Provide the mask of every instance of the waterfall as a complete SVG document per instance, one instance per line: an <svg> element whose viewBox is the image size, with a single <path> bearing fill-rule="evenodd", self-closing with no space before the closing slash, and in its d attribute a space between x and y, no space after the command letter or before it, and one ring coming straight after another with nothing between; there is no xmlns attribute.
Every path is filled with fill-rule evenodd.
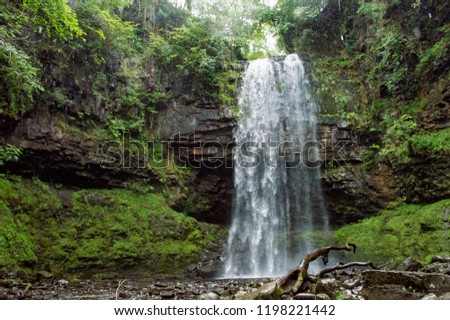
<svg viewBox="0 0 450 320"><path fill-rule="evenodd" d="M311 249L311 242L308 238L308 232L319 230L325 232L328 228L328 217L324 209L319 180L318 153L316 146L316 114L318 107L311 95L309 85L302 62L296 54L290 56L252 61L248 64L238 98L240 110L238 125L234 133L237 149L234 156L235 193L232 224L229 232L228 249L224 273L224 277L259 277L280 275L285 273L297 264L302 256Z"/></svg>

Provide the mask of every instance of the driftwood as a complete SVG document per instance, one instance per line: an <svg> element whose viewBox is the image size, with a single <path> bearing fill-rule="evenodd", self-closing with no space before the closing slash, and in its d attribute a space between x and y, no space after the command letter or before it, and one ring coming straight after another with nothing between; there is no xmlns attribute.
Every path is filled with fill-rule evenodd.
<svg viewBox="0 0 450 320"><path fill-rule="evenodd" d="M318 275L319 277L323 277L326 274L333 272L333 271L345 269L357 266L360 267L364 267L369 266L374 269L379 269L371 262L351 262L353 263L349 263L345 264L339 263L332 267L327 268L320 271Z"/></svg>
<svg viewBox="0 0 450 320"><path fill-rule="evenodd" d="M119 298L119 292L121 287L127 280L125 279L123 280L119 280L118 285L118 287L116 289L115 296L115 300L118 300Z"/></svg>
<svg viewBox="0 0 450 320"><path fill-rule="evenodd" d="M346 264L338 264L332 267L322 270L318 275L314 276L308 274L308 270L310 263L321 257L325 266L329 260L328 256L331 251L352 251L354 254L356 250L356 244L346 243L343 247L333 246L318 248L304 256L299 265L293 269L286 275L274 281L268 283L261 287L256 291L245 296L244 299L279 299L282 294L289 293L295 294L304 291L310 283L314 283L319 278L326 274L334 271L356 266L369 266L375 269L377 268L370 262L354 262Z"/></svg>

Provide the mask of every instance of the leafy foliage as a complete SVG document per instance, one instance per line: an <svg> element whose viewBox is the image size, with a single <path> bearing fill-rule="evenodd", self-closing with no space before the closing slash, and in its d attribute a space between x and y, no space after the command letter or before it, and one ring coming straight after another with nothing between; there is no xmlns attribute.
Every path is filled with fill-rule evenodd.
<svg viewBox="0 0 450 320"><path fill-rule="evenodd" d="M439 154L450 155L450 143L449 145L450 137L450 128L440 130L427 133L420 133L412 135L408 140L414 153L422 154Z"/></svg>
<svg viewBox="0 0 450 320"><path fill-rule="evenodd" d="M419 74L423 74L429 76L438 68L445 64L448 60L450 43L450 24L446 24L446 25L442 27L437 29L436 31L443 34L442 38L427 49L423 53L418 64L416 66L416 72Z"/></svg>
<svg viewBox="0 0 450 320"><path fill-rule="evenodd" d="M20 45L20 37L25 23L23 18L18 10L12 6L2 3L0 6L0 22L2 25L0 31L0 114L12 117L18 116L31 109L36 94L44 90L38 75L39 70L34 60ZM11 25L10 28L3 26L5 24Z"/></svg>
<svg viewBox="0 0 450 320"><path fill-rule="evenodd" d="M399 120L394 120L392 124L388 128L386 133L383 138L384 148L380 152L381 156L383 156L395 166L396 165L408 163L410 160L409 156L410 154L408 139L416 130L416 124L412 117L408 115L402 115Z"/></svg>
<svg viewBox="0 0 450 320"><path fill-rule="evenodd" d="M20 157L22 153L22 149L13 145L8 144L5 146L0 146L0 166L4 165L6 161L17 161Z"/></svg>
<svg viewBox="0 0 450 320"><path fill-rule="evenodd" d="M44 29L48 37L54 37L57 39L62 39L66 40L82 36L84 31L79 27L76 15L71 8L67 5L67 1L63 0L23 0L23 9L32 13L24 18L30 20L37 28L38 33L43 32L40 30Z"/></svg>
<svg viewBox="0 0 450 320"><path fill-rule="evenodd" d="M239 75L235 61L234 53L230 43L215 34L210 23L196 19L191 19L185 25L178 27L167 33L165 37L157 34L152 35L153 40L150 44L150 54L160 68L160 72L169 72L181 74L185 83L190 83L193 93L203 96L207 96L219 98L223 102L227 102L228 99L233 100L236 91L237 79Z"/></svg>

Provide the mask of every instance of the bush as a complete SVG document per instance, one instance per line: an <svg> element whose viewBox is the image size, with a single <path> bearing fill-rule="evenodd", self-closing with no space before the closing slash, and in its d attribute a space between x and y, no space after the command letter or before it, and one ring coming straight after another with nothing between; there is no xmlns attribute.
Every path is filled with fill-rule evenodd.
<svg viewBox="0 0 450 320"><path fill-rule="evenodd" d="M418 154L422 155L433 154L439 154L450 155L450 143L449 145L450 137L450 128L446 128L438 131L428 133L418 134L413 135L408 139L413 151Z"/></svg>
<svg viewBox="0 0 450 320"><path fill-rule="evenodd" d="M194 94L201 96L220 98L223 103L230 97L234 101L237 85L237 79L241 73L236 71L238 67L235 60L235 56L230 43L216 35L209 22L191 19L184 25L174 29L163 36L156 34L151 35L150 50L150 54L160 69L160 73L169 73L174 72L180 74L185 81L192 90Z"/></svg>

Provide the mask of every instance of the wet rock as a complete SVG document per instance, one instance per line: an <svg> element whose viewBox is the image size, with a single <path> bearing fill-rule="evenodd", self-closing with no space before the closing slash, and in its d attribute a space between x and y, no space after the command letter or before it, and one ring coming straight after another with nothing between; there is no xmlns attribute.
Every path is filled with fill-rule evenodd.
<svg viewBox="0 0 450 320"><path fill-rule="evenodd" d="M398 267L397 270L400 271L418 271L423 268L423 265L419 262L415 260L411 257L407 257Z"/></svg>
<svg viewBox="0 0 450 320"><path fill-rule="evenodd" d="M172 291L161 291L160 293L160 297L163 299L170 299L175 297L175 293Z"/></svg>
<svg viewBox="0 0 450 320"><path fill-rule="evenodd" d="M295 300L330 300L330 297L327 295L322 293L315 295L317 294L309 293L298 293L292 298Z"/></svg>
<svg viewBox="0 0 450 320"><path fill-rule="evenodd" d="M68 285L71 286L75 287L80 286L81 282L81 280L76 278L71 278L69 281Z"/></svg>
<svg viewBox="0 0 450 320"><path fill-rule="evenodd" d="M51 109L42 107L27 115L8 129L8 133L0 137L1 142L8 141L15 145L20 145L21 140L24 146L24 155L19 162L10 164L9 169L16 173L37 175L41 177L53 177L62 183L70 182L95 186L121 186L124 181L128 180L132 181L156 178L152 171L144 168L138 170L133 164L132 168L114 168L101 165L103 159L98 151L101 146L94 138L84 138L81 132L64 132L60 127L60 123L69 123L70 119L64 116L56 117Z"/></svg>
<svg viewBox="0 0 450 320"><path fill-rule="evenodd" d="M439 298L433 293L431 293L426 295L421 299L424 300L436 300Z"/></svg>
<svg viewBox="0 0 450 320"><path fill-rule="evenodd" d="M224 288L225 289L220 289L216 290L216 293L221 296L226 296L230 294L230 291Z"/></svg>
<svg viewBox="0 0 450 320"><path fill-rule="evenodd" d="M316 300L330 300L330 297L326 294L322 293L320 293L316 295Z"/></svg>
<svg viewBox="0 0 450 320"><path fill-rule="evenodd" d="M29 274L26 272L22 270L19 270L16 275L19 278L23 280L32 280Z"/></svg>
<svg viewBox="0 0 450 320"><path fill-rule="evenodd" d="M10 291L9 290L9 294L15 295L16 296L20 296L21 294L21 290L17 287L12 287Z"/></svg>
<svg viewBox="0 0 450 320"><path fill-rule="evenodd" d="M133 296L131 292L125 291L119 293L119 297L122 299L129 299L133 297L131 296Z"/></svg>
<svg viewBox="0 0 450 320"><path fill-rule="evenodd" d="M41 281L43 279L51 279L53 278L53 274L47 271L43 270L37 272L36 277L37 281Z"/></svg>
<svg viewBox="0 0 450 320"><path fill-rule="evenodd" d="M428 265L422 270L423 272L432 273L445 273L450 274L450 263L435 262Z"/></svg>
<svg viewBox="0 0 450 320"><path fill-rule="evenodd" d="M363 272L363 289L361 293L367 299L374 300L381 300L386 299L390 300L401 299L420 299L429 293L433 293L437 295L441 295L450 291L450 276L444 274L436 273L413 272L401 271L367 270Z"/></svg>
<svg viewBox="0 0 450 320"><path fill-rule="evenodd" d="M68 281L64 279L60 279L60 280L55 281L54 285L61 287L64 287L68 285L69 281Z"/></svg>
<svg viewBox="0 0 450 320"><path fill-rule="evenodd" d="M242 299L246 296L247 292L243 291L238 291L234 294L234 298L238 300Z"/></svg>
<svg viewBox="0 0 450 320"><path fill-rule="evenodd" d="M294 300L316 300L316 295L312 293L299 293L294 296Z"/></svg>
<svg viewBox="0 0 450 320"><path fill-rule="evenodd" d="M197 265L196 264L192 264L188 266L187 269L189 273L190 273L194 272L197 268Z"/></svg>
<svg viewBox="0 0 450 320"><path fill-rule="evenodd" d="M362 283L360 279L357 279L352 281L350 280L344 281L341 286L344 288L352 290L353 289L355 289L361 286L362 284Z"/></svg>
<svg viewBox="0 0 450 320"><path fill-rule="evenodd" d="M190 187L190 199L195 210L190 210L188 214L202 221L219 224L228 224L231 220L231 206L233 194L233 185L232 170L224 165L216 168L217 162L210 162L213 157L223 159L224 163L231 158L233 138L232 134L235 123L229 107L222 106L214 101L197 100L191 96L192 101L174 101L158 111L155 121L155 132L159 132L162 141L171 141L171 146L177 158L190 163L206 163L210 166L203 166L198 170L194 180ZM218 148L214 151L206 148L200 152L196 145L212 141L219 143L225 148ZM175 206L182 206L186 199L182 199Z"/></svg>
<svg viewBox="0 0 450 320"><path fill-rule="evenodd" d="M219 300L219 295L213 292L209 292L204 294L203 294L199 296L199 300Z"/></svg>
<svg viewBox="0 0 450 320"><path fill-rule="evenodd" d="M450 300L450 292L448 292L439 297L439 300Z"/></svg>
<svg viewBox="0 0 450 320"><path fill-rule="evenodd" d="M332 278L330 279L323 279L317 282L315 289L316 294L317 293L323 293L327 295L332 299L336 299L336 293L335 293L339 288L340 284L338 280Z"/></svg>
<svg viewBox="0 0 450 320"><path fill-rule="evenodd" d="M196 274L199 276L203 278L211 278L215 276L218 272L219 270L218 266L214 265L206 265L198 268L197 267Z"/></svg>
<svg viewBox="0 0 450 320"><path fill-rule="evenodd" d="M346 300L358 300L358 299L354 294L350 294L344 293L343 295L343 299Z"/></svg>

